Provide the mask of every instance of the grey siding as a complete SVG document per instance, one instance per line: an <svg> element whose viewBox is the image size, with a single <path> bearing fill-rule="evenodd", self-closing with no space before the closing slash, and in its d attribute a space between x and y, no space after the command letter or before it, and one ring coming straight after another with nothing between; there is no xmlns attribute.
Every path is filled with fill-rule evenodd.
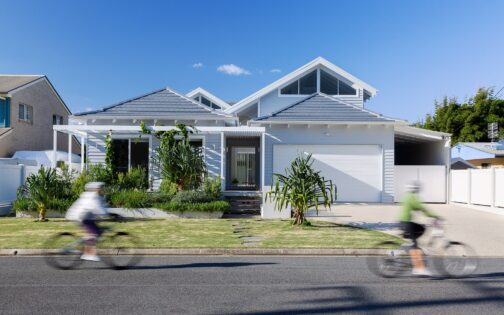
<svg viewBox="0 0 504 315"><path fill-rule="evenodd" d="M274 126L266 129L265 151L264 180L264 186L271 186L273 169L273 144L327 144L370 145L375 144L381 146L383 150L383 171L382 194L382 202L393 202L394 186L394 132L392 127L382 126L373 126L369 127L363 126L339 127L314 127L310 128L294 126L287 128L283 126ZM326 136L327 132L331 136Z"/></svg>
<svg viewBox="0 0 504 315"><path fill-rule="evenodd" d="M106 134L98 133L89 133L87 140L87 158L89 164L96 164L105 163L105 144Z"/></svg>
<svg viewBox="0 0 504 315"><path fill-rule="evenodd" d="M207 168L208 174L211 177L221 177L221 134L211 134L205 136L204 147L205 160Z"/></svg>

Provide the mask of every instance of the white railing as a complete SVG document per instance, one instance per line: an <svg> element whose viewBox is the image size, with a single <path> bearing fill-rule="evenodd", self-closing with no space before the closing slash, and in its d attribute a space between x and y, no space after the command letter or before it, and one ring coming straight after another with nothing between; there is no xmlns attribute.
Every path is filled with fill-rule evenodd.
<svg viewBox="0 0 504 315"><path fill-rule="evenodd" d="M488 169L451 170L451 184L450 201L455 202L462 203L470 205L485 206L493 208L500 207L504 207L504 169L492 168ZM504 209L499 210L504 211Z"/></svg>

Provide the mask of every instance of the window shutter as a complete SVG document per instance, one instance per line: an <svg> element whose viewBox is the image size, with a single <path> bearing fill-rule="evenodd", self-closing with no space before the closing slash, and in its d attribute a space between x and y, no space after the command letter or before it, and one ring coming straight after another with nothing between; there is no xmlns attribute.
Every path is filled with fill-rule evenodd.
<svg viewBox="0 0 504 315"><path fill-rule="evenodd" d="M26 119L25 118L24 112L26 110L23 108L25 108L23 104L19 104L19 106L18 119L22 120Z"/></svg>

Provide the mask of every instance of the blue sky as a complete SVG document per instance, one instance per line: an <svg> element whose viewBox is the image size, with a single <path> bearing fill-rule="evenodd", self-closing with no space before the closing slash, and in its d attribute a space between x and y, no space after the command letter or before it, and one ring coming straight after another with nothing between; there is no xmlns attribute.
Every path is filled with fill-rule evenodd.
<svg viewBox="0 0 504 315"><path fill-rule="evenodd" d="M200 85L225 100L235 101L245 97L318 56L322 56L381 91L366 106L383 114L415 121L433 110L433 101L445 95L462 99L472 95L479 86L493 86L498 90L504 86L504 1L217 1L43 1L1 1L0 36L2 40L0 51L0 74L47 74L73 112L101 107L166 86L184 93ZM231 64L249 73L233 76L217 70L219 66Z"/></svg>

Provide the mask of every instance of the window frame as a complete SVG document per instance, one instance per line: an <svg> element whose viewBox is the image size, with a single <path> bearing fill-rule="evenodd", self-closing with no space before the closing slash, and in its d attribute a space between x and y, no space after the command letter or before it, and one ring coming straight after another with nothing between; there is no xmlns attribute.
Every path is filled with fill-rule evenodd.
<svg viewBox="0 0 504 315"><path fill-rule="evenodd" d="M55 125L63 125L64 123L64 117L62 115L54 114L53 113L52 124Z"/></svg>
<svg viewBox="0 0 504 315"><path fill-rule="evenodd" d="M33 124L34 118L34 112L33 107L34 106L23 103L19 103L18 106L18 121L22 121L21 122ZM31 110L31 117L27 117L30 115L28 113L30 112ZM23 114L21 119L21 117L20 117L21 113ZM23 111L21 111L21 108L23 108Z"/></svg>
<svg viewBox="0 0 504 315"><path fill-rule="evenodd" d="M300 80L304 77L312 73L313 72L309 72L296 78L284 84L277 88L277 97L304 97L314 94L300 94ZM359 87L354 87L338 77L329 71L320 67L318 67L315 71L317 72L316 77L316 91L313 93L324 93L321 90L321 72L324 71L329 75L335 78L338 82L338 93L339 93L339 83L340 81L348 85L355 90L355 94L328 94L327 95L338 97L359 97L360 92L361 88ZM282 94L281 91L284 88L290 85L295 82L297 82L298 89L298 94Z"/></svg>

